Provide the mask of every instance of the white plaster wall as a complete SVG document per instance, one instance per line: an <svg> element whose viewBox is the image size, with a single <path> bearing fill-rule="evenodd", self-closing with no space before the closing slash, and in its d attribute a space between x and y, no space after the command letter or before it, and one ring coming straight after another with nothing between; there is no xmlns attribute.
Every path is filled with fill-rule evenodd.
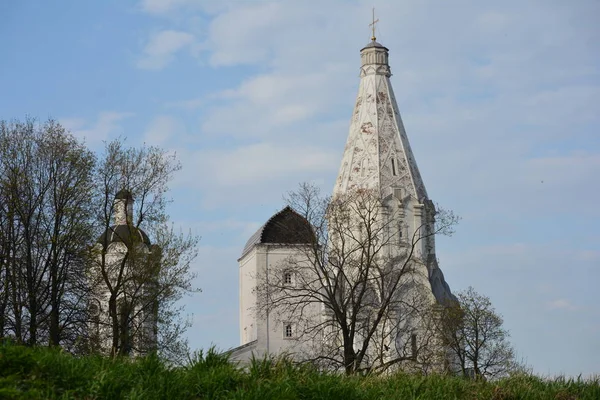
<svg viewBox="0 0 600 400"><path fill-rule="evenodd" d="M113 207L114 207L113 213L113 217L115 225L126 225L128 221L131 221L133 216L133 201L131 200L127 201L126 199L115 199Z"/></svg>
<svg viewBox="0 0 600 400"><path fill-rule="evenodd" d="M257 339L257 326L255 313L256 301L256 294L253 292L256 285L257 261L257 253L255 247L239 261L239 313L240 345L244 345L252 341Z"/></svg>
<svg viewBox="0 0 600 400"><path fill-rule="evenodd" d="M273 244L259 244L239 261L240 267L240 344L244 345L256 339L257 343L252 349L258 356L265 353L276 354L301 352L305 338L284 338L284 322L295 322L297 318L293 315L285 315L275 312L270 313L268 317L257 315L256 308L257 297L255 291L257 276L272 277L274 273L281 273L280 266L292 256L300 260L306 257L293 246L285 246ZM307 314L319 318L319 308L316 304ZM255 331L255 336L246 337L246 332Z"/></svg>
<svg viewBox="0 0 600 400"><path fill-rule="evenodd" d="M109 313L108 305L110 297L110 292L101 273L100 259L96 267L90 272L97 275L90 278L97 284L93 289L93 301L96 300L100 307L99 322L99 335L101 351L106 353L110 352L112 345L112 332L111 328L112 322ZM121 262L127 251L127 247L121 242L114 242L109 244L105 257L106 263L106 269L109 278L112 282L116 282L120 267ZM146 314L139 313L138 321L144 323L144 327L140 332L147 335L148 340L156 339L154 332L155 319L153 319ZM139 244L141 252L149 255L149 250L145 244ZM138 315L138 310L134 310L132 315ZM102 244L97 244L99 252ZM93 325L89 329L96 329ZM129 273L125 270L125 274ZM138 338L134 337L134 341Z"/></svg>

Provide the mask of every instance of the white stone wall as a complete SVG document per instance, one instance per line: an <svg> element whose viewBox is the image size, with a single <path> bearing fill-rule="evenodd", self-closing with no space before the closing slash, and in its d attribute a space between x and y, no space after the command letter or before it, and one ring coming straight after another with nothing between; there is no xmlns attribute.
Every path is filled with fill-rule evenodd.
<svg viewBox="0 0 600 400"><path fill-rule="evenodd" d="M129 199L130 200L124 199L115 199L113 206L114 207L113 214L114 221L115 225L127 225L128 221L131 221L133 217L133 200Z"/></svg>
<svg viewBox="0 0 600 400"><path fill-rule="evenodd" d="M256 286L266 279L277 279L274 274L282 274L282 265L288 262L290 257L294 257L298 260L305 260L307 256L294 245L289 246L273 244L259 244L239 260L240 274L240 344L245 345L256 340L256 345L251 347L251 351L261 355L265 353L274 354L302 352L305 345L304 338L299 338L295 328L293 334L294 338L286 338L284 334L284 327L288 322L296 328L297 316L291 315L284 315L278 312L270 312L268 317L257 312L257 297ZM314 305L305 316L313 314L315 319L319 317L319 307Z"/></svg>
<svg viewBox="0 0 600 400"><path fill-rule="evenodd" d="M256 295L254 292L256 286L257 262L257 253L255 248L239 260L239 313L240 345L244 345L257 339L257 323L255 314L256 302Z"/></svg>
<svg viewBox="0 0 600 400"><path fill-rule="evenodd" d="M91 282L94 282L93 293L91 303L99 306L99 315L97 321L92 320L89 329L93 332L97 332L99 341L100 351L104 353L110 353L112 346L112 323L109 312L109 307L110 291L102 275L100 258L95 267L91 272ZM134 344L137 344L140 340L149 341L156 341L155 329L156 323L156 315L140 312L141 309L139 305L134 307L132 314L136 316L131 325L140 327L139 334L133 337ZM127 252L127 247L121 242L114 242L108 245L105 257L105 268L112 285L117 282L120 268L123 258ZM149 255L149 250L145 244L138 244L137 253ZM123 296L122 292L132 291L136 290L125 285L121 290L120 298ZM131 271L126 270L121 280L126 281ZM98 252L100 252L102 244L97 244Z"/></svg>

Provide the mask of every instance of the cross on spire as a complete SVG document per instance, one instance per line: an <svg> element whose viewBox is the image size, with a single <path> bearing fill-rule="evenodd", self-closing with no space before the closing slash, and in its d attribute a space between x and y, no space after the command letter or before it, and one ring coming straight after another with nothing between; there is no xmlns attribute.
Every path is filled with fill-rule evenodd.
<svg viewBox="0 0 600 400"><path fill-rule="evenodd" d="M369 25L372 29L372 35L371 40L373 41L377 40L376 39L375 33L376 23L379 22L379 19L375 19L375 12L373 7L372 12L372 23L369 24Z"/></svg>

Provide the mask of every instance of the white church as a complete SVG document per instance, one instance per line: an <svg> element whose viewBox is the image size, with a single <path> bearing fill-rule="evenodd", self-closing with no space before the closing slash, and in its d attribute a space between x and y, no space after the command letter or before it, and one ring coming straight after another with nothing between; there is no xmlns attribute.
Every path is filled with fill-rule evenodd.
<svg viewBox="0 0 600 400"><path fill-rule="evenodd" d="M384 321L374 332L367 332L368 325L352 333L358 354L382 365L390 364L394 358L414 361L426 346L435 346L435 341L423 334L428 321L409 310L409 299L418 298L432 309L454 299L436 260L434 236L436 209L428 196L409 143L396 102L390 79L392 75L388 61L388 49L373 39L361 49L360 82L346 144L332 195L333 201L367 193L376 199L376 215L373 219L380 227L372 241L382 244L376 257L388 275L400 277L398 289L391 299L398 306L389 306ZM279 312L277 305L263 304L275 300L281 302L283 298L271 295L264 296L264 282L271 282L272 291L299 294L301 284L310 280L304 275L317 260L307 257L307 249L315 244L313 226L298 210L287 207L274 215L248 239L239 259L239 306L240 346L231 350L231 358L242 362L254 356L288 354L297 359L314 359L326 346L341 342L341 336L326 323L336 311L325 301L319 303L318 294L327 292L327 288L312 290L318 296L305 296L316 300L301 307L298 303ZM324 250L331 265L334 252L345 235L364 238L363 228L357 225L335 236L331 231L324 248L315 248L317 253ZM381 301L385 292L375 284L365 294ZM330 215L328 222L330 231L335 228ZM311 282L322 279L317 272ZM362 266L358 263L354 270L360 270ZM352 213L350 220L359 218ZM361 346L369 349L360 353Z"/></svg>

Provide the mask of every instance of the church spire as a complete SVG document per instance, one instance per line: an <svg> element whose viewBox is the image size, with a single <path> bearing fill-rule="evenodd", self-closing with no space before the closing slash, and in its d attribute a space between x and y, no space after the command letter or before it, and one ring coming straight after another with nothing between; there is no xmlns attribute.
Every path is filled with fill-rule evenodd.
<svg viewBox="0 0 600 400"><path fill-rule="evenodd" d="M388 49L375 40L374 25L377 21L373 13L373 32L372 41L361 49L360 85L351 121L348 138L334 191L334 196L357 188L368 188L378 190L382 199L393 193L395 189L402 189L403 195L409 195L418 201L422 201L428 197L414 158L398 109L390 80L391 72L388 60Z"/></svg>

